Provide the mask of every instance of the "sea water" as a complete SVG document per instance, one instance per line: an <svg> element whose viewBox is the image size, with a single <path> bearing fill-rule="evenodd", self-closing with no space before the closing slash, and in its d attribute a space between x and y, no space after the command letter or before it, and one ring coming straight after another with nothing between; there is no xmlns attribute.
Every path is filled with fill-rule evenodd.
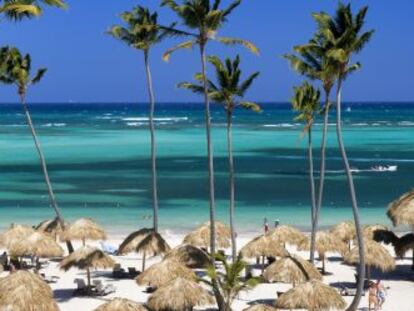
<svg viewBox="0 0 414 311"><path fill-rule="evenodd" d="M151 191L150 142L147 104L91 104L30 104L30 109L48 165L51 180L63 215L69 221L81 217L93 217L112 233L122 233L146 226L151 226L152 195ZM260 231L265 216L271 223L276 220L308 230L310 226L310 200L308 174L307 141L302 124L294 120L295 116L288 104L263 103L263 113L237 111L234 117L234 151L236 175L236 216L237 232ZM343 111L344 139L352 167L362 222L390 224L386 216L387 204L412 187L414 182L414 103L345 103ZM156 106L156 128L160 219L161 229L173 232L187 230L208 221L209 213L204 108L202 103L183 104L163 103ZM11 223L35 224L55 215L49 205L48 196L36 150L20 106L16 104L1 104L0 109L0 229L4 229ZM320 223L325 227L342 220L353 219L349 193L335 134L335 111L332 111L329 127L326 183ZM215 176L216 208L218 219L228 222L228 174L225 115L221 107L213 104L212 111ZM322 119L318 118L313 129L316 180L318 181Z"/></svg>

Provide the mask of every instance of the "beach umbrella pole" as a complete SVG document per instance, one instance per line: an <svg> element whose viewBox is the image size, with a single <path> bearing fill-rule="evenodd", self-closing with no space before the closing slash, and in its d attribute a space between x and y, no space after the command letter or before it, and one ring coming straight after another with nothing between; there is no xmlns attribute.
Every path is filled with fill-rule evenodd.
<svg viewBox="0 0 414 311"><path fill-rule="evenodd" d="M87 273L87 278L88 290L90 289L91 283L90 269L89 267L86 269Z"/></svg>
<svg viewBox="0 0 414 311"><path fill-rule="evenodd" d="M145 266L146 256L146 252L143 253L142 264L142 272L145 271Z"/></svg>

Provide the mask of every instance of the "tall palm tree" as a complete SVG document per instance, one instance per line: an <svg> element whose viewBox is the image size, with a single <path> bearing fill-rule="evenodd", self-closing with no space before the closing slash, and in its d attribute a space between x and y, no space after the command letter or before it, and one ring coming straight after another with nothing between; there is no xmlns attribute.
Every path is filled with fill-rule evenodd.
<svg viewBox="0 0 414 311"><path fill-rule="evenodd" d="M235 175L233 151L233 146L232 123L234 110L239 107L257 112L261 111L260 106L256 103L243 100L244 96L254 81L259 76L259 72L252 73L245 81L241 81L240 57L238 56L232 61L229 57L223 62L217 57L208 57L208 61L214 66L216 75L217 85L210 80L207 80L208 88L208 93L211 100L222 105L226 113L227 133L228 160L229 170L229 189L230 193L229 208L229 213L232 247L232 257L234 262L237 258L237 254L236 233L234 216L235 212ZM187 82L181 83L178 86L184 88L199 94L203 94L204 90L201 73L195 76L199 83L195 84Z"/></svg>
<svg viewBox="0 0 414 311"><path fill-rule="evenodd" d="M17 48L7 48L2 49L0 53L2 55L3 65L2 72L0 76L0 82L8 84L12 84L16 86L21 104L25 114L34 142L38 154L40 159L46 185L48 190L50 203L63 230L65 229L65 224L58 205L50 179L45 158L39 141L32 121L31 115L25 100L28 88L40 82L46 72L46 68L39 69L34 76L31 76L31 58L29 54L23 56ZM72 242L68 241L66 242L69 253L73 252Z"/></svg>
<svg viewBox="0 0 414 311"><path fill-rule="evenodd" d="M62 0L0 0L0 14L4 14L8 19L15 20L20 20L24 18L29 18L41 15L43 11L42 5L51 6L59 8L66 8L66 3Z"/></svg>
<svg viewBox="0 0 414 311"><path fill-rule="evenodd" d="M329 58L336 62L337 89L336 94L336 122L337 138L346 173L351 198L359 250L359 256L360 260L359 269L359 280L357 286L357 293L348 310L357 310L363 289L365 271L364 244L359 216L359 212L354 184L352 174L343 140L342 133L341 101L342 87L344 80L353 72L357 70L362 66L359 63L351 64L352 56L361 51L370 40L375 30L363 32L368 7L363 7L354 16L350 4L346 5L339 3L335 15L331 17L329 14L323 12L313 15L318 24L318 31L321 37L329 47L327 54Z"/></svg>
<svg viewBox="0 0 414 311"><path fill-rule="evenodd" d="M153 230L158 233L158 198L157 175L156 150L155 131L154 117L155 109L155 100L153 88L153 84L149 61L150 51L152 47L159 43L168 35L174 33L171 27L165 27L158 24L158 12L152 12L148 9L138 5L129 12L124 12L121 16L122 21L126 24L126 27L117 25L112 27L108 33L117 39L121 40L129 46L139 51L143 52L149 99L149 125L151 141L151 158L152 180L153 221Z"/></svg>
<svg viewBox="0 0 414 311"><path fill-rule="evenodd" d="M313 123L314 125L315 115L319 113L321 109L320 102L320 90L315 88L307 82L304 82L300 87L294 87L294 96L292 100L292 107L298 114L295 118L295 120L305 122L304 133L308 134L308 150L309 172L309 176L311 199L312 213L317 213L316 212L317 205L316 196L314 174L313 154L312 131ZM312 218L316 217L316 215L312 214Z"/></svg>
<svg viewBox="0 0 414 311"><path fill-rule="evenodd" d="M323 125L321 148L321 155L320 170L318 190L318 195L315 207L312 212L312 226L310 254L310 260L313 264L314 260L316 241L316 233L318 230L319 217L323 199L326 165L326 150L328 129L330 106L330 95L336 79L334 61L327 56L327 47L322 37L318 34L306 44L294 47L296 54L288 54L284 56L290 63L293 69L299 73L311 79L320 81L325 95L325 102L322 111L324 120Z"/></svg>
<svg viewBox="0 0 414 311"><path fill-rule="evenodd" d="M182 34L191 38L191 40L182 43L166 51L163 59L167 61L172 53L180 49L189 49L197 45L199 47L202 71L201 69L204 96L207 150L209 183L209 203L211 234L210 239L211 243L210 248L212 254L215 254L215 243L216 239L215 228L215 198L214 175L214 168L212 142L211 135L211 120L210 105L208 93L208 84L206 74L206 47L209 41L213 40L228 45L234 45L238 44L246 47L254 53L258 53L258 48L246 40L216 36L217 32L227 20L228 16L241 4L241 0L235 0L226 9L220 9L221 0L181 0L181 5L173 0L162 0L162 6L167 6L173 10L189 30L188 32L182 31ZM211 260L214 262L214 255Z"/></svg>

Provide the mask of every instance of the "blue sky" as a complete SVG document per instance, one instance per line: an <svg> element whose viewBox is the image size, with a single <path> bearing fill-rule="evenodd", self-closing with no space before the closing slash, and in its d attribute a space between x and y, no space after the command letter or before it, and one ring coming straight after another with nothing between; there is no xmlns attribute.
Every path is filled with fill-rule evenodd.
<svg viewBox="0 0 414 311"><path fill-rule="evenodd" d="M143 102L147 100L142 54L105 35L105 29L119 21L118 14L138 4L156 9L160 0L68 0L69 7L66 11L47 9L42 17L21 23L12 23L1 20L1 45L10 44L19 47L22 51L31 53L35 67L43 66L49 69L44 81L29 92L29 101L38 102ZM325 0L245 0L230 18L229 22L221 31L221 35L245 38L254 42L261 49L261 55L257 57L248 53L241 48L222 47L212 43L207 53L222 56L233 56L237 53L241 53L244 72L261 71L262 75L248 94L248 99L260 101L287 101L291 96L291 87L300 82L300 78L290 69L281 55L290 51L294 45L307 42L315 28L311 13L322 10L333 12L337 2ZM355 59L362 62L364 69L347 80L343 99L350 101L413 101L414 43L412 39L414 0L390 0L352 0L355 9L367 4L371 7L368 16L368 27L377 29L371 44ZM168 65L160 59L163 51L179 41L174 39L164 42L152 51L151 60L157 100L164 102L181 102L198 101L198 97L175 87L178 82L191 79L194 73L199 71L198 51L181 51L174 55ZM13 88L1 86L0 102L17 101ZM165 7L159 10L160 22L168 23L174 20L174 15Z"/></svg>

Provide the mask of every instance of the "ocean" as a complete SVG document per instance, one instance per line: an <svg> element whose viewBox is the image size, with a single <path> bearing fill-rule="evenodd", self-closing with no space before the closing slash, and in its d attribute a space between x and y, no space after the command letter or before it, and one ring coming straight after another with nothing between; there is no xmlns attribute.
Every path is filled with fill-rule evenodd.
<svg viewBox="0 0 414 311"><path fill-rule="evenodd" d="M31 104L30 108L48 164L51 179L64 217L69 221L81 217L93 217L110 232L122 234L151 224L151 188L150 151L147 112L147 104ZM236 172L236 209L237 231L241 233L260 230L265 216L271 223L275 220L309 230L310 224L310 203L306 138L302 135L303 126L294 120L294 115L288 104L263 103L263 113L237 111L234 120L234 149ZM344 108L344 138L354 175L362 222L390 224L386 216L387 204L413 186L414 166L414 103L345 103ZM203 103L178 104L163 103L157 105L156 117L160 208L160 226L163 231L176 232L191 229L208 220L207 168ZM53 211L49 206L47 193L37 155L20 106L16 104L1 104L0 109L0 230L4 230L10 223L38 224L41 220L54 217ZM342 220L353 219L348 190L337 146L333 114L329 128L326 188L321 217L321 226L326 227ZM221 107L213 105L212 117L215 163L217 216L221 221L228 221L228 183L225 120ZM318 174L322 120L318 119L314 127L315 165ZM378 166L392 166L390 170L380 171Z"/></svg>

